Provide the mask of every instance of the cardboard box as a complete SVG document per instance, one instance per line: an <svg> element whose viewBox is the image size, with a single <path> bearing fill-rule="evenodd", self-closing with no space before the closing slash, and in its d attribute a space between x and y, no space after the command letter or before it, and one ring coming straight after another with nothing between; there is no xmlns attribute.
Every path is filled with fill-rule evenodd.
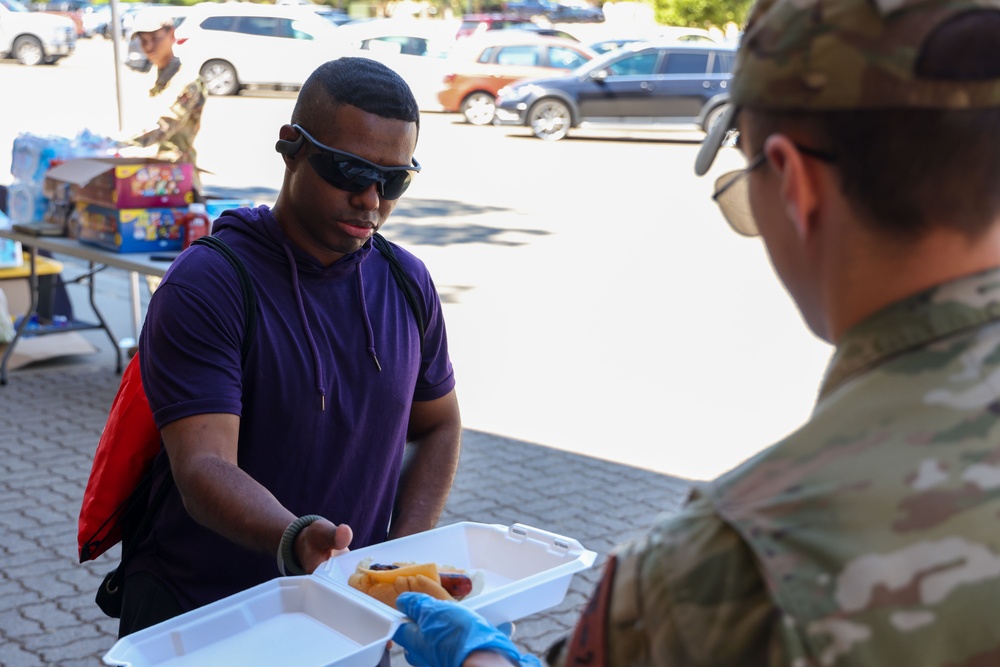
<svg viewBox="0 0 1000 667"><path fill-rule="evenodd" d="M69 196L75 202L82 202L120 209L152 208L185 206L193 201L193 166L189 163L176 163L148 158L81 158L67 161L49 170L46 175L44 189L46 196L56 199L65 196L65 185L69 184Z"/></svg>
<svg viewBox="0 0 1000 667"><path fill-rule="evenodd" d="M161 208L117 209L81 203L77 205L76 213L78 218L77 237L80 241L121 253L181 250L183 241L185 208Z"/></svg>

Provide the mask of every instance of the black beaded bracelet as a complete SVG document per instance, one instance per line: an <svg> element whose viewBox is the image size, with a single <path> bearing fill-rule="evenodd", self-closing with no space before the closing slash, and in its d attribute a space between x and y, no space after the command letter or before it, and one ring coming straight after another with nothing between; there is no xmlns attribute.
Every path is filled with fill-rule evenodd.
<svg viewBox="0 0 1000 667"><path fill-rule="evenodd" d="M279 572L284 576L293 575L302 575L307 574L296 557L294 551L294 543L299 533L307 526L324 517L317 515L308 515L297 518L285 530L280 541L277 556L277 564Z"/></svg>

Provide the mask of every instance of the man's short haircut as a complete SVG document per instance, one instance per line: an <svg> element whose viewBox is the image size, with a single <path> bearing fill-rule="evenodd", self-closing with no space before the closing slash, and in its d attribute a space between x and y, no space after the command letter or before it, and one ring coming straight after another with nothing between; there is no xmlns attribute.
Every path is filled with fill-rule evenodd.
<svg viewBox="0 0 1000 667"><path fill-rule="evenodd" d="M323 64L314 71L302 86L292 113L292 123L297 123L313 132L338 105L347 104L381 117L415 123L419 131L419 110L413 94L406 82L393 70L374 60L356 57L344 57Z"/></svg>
<svg viewBox="0 0 1000 667"><path fill-rule="evenodd" d="M815 147L835 153L843 190L861 218L872 228L884 231L903 241L916 239L932 226L947 225L972 238L985 231L1000 214L1000 108L972 109L924 109L905 108L820 111L772 110L753 109L746 117L752 134L761 142L772 133L801 131ZM925 42L917 62L917 78L942 81L979 81L1000 79L1000 10L969 11L939 26ZM756 153L762 146L746 147L750 154Z"/></svg>

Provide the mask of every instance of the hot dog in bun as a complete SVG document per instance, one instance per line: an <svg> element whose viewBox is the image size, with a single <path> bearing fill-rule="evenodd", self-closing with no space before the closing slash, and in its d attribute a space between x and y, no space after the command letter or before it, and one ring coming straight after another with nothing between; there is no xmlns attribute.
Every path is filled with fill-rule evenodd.
<svg viewBox="0 0 1000 667"><path fill-rule="evenodd" d="M458 601L478 592L482 588L481 573L471 575L460 569L447 566L439 566L433 563L408 563L374 564L369 560L359 563L356 570L348 579L349 585L394 608L397 596L404 592L421 592L441 600Z"/></svg>

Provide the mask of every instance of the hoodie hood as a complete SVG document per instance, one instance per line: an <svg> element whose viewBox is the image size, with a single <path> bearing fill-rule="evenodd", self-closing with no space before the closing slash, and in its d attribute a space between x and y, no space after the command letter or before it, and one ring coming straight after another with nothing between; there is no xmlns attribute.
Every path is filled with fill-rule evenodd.
<svg viewBox="0 0 1000 667"><path fill-rule="evenodd" d="M362 270L362 262L372 251L372 243L370 239L357 251L343 257L329 266L325 266L313 257L293 244L280 227L269 207L264 205L254 208L243 208L224 211L213 226L213 234L224 232L223 236L233 233L251 237L256 247L268 260L288 265L292 296L295 301L301 325L313 359L314 377L321 411L326 409L326 376L323 365L323 359L310 326L310 319L302 294L300 276L329 280L355 279L360 305L359 317L367 340L367 348L364 352L373 359L375 370L382 371L375 346L375 337L367 307Z"/></svg>
<svg viewBox="0 0 1000 667"><path fill-rule="evenodd" d="M286 256L284 248L290 249L297 269L303 273L333 277L346 275L372 251L371 240L367 241L361 249L345 256L328 267L324 267L321 263L306 252L293 244L280 227L270 208L264 204L255 208L241 208L224 211L214 224L212 229L214 234L222 230L232 230L232 232L256 238L265 255L271 255L275 262Z"/></svg>

